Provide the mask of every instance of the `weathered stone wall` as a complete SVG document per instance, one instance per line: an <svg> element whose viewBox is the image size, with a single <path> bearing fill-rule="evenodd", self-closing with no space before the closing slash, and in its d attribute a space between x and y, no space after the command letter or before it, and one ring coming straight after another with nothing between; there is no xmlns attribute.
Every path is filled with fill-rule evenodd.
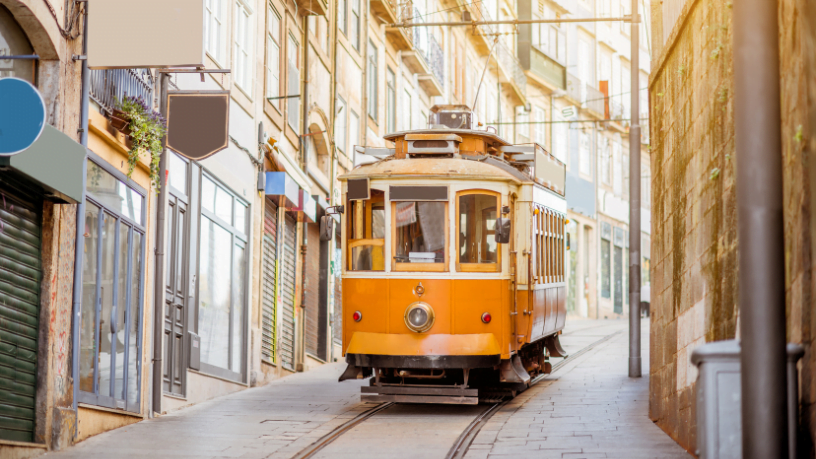
<svg viewBox="0 0 816 459"><path fill-rule="evenodd" d="M660 1L653 2L652 14L654 59L650 90L652 136L653 264L650 405L650 417L690 452L696 449L694 393L695 370L687 361L693 348L704 342L734 338L738 336L736 199L733 103L733 81L731 0L689 0L668 38L664 44ZM806 160L816 144L810 136L816 123L816 59L812 55L816 49L816 14L806 11L803 0L779 0L782 158L783 164L787 340L805 345L806 355L800 365L800 457L813 457L813 440L816 424L816 362L812 353L813 307L813 228L809 179L816 178L816 165Z"/></svg>
<svg viewBox="0 0 816 459"><path fill-rule="evenodd" d="M689 362L690 351L704 342L735 338L737 326L737 236L733 104L732 28L730 3L725 0L689 0L672 34L656 60L650 82L652 195L652 294L650 384L650 417L687 450L694 451L696 446L694 394L696 370ZM655 36L662 37L662 20L654 21ZM660 12L660 2L653 2L653 10Z"/></svg>

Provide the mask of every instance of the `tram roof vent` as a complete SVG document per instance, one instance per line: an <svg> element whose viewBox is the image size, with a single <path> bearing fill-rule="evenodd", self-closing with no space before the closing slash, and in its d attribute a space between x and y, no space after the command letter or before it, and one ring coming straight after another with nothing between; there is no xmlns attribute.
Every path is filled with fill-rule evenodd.
<svg viewBox="0 0 816 459"><path fill-rule="evenodd" d="M440 133L436 134L407 134L404 139L407 143L407 151L408 155L441 155L452 156L459 153L459 144L463 141L460 136L453 134L447 134Z"/></svg>
<svg viewBox="0 0 816 459"><path fill-rule="evenodd" d="M435 105L430 110L428 123L430 129L473 129L473 113L467 105Z"/></svg>

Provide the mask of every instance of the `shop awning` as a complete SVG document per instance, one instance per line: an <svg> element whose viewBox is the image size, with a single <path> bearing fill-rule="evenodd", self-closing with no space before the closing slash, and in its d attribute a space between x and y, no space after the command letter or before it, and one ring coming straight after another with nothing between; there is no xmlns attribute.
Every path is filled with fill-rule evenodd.
<svg viewBox="0 0 816 459"><path fill-rule="evenodd" d="M58 202L77 203L83 199L83 184L84 164L87 153L85 148L68 136L52 126L46 124L40 137L27 149L15 155L6 157L0 157L0 169L15 171L34 181L45 189L47 198Z"/></svg>
<svg viewBox="0 0 816 459"><path fill-rule="evenodd" d="M267 198L271 199L281 207L299 210L300 206L300 187L288 173L284 172L266 172L265 194Z"/></svg>

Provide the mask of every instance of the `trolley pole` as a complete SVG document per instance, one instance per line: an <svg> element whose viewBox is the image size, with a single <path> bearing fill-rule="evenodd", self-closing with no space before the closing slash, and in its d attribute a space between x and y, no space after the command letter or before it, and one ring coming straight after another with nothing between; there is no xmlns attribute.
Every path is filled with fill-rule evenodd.
<svg viewBox="0 0 816 459"><path fill-rule="evenodd" d="M738 234L738 253L739 323L741 339L741 395L742 453L744 458L788 458L788 432L786 394L786 345L782 162L778 21L778 0L741 0L733 4L734 70L734 97Z"/></svg>
<svg viewBox="0 0 816 459"><path fill-rule="evenodd" d="M641 135L639 109L639 28L640 18L638 12L638 0L631 0L631 20L630 24L631 48L630 60L631 64L631 99L629 144L630 148L629 173L630 180L629 187L629 317L629 377L637 378L642 376L641 348L641 316L640 312L641 292L641 195L641 168L640 163Z"/></svg>

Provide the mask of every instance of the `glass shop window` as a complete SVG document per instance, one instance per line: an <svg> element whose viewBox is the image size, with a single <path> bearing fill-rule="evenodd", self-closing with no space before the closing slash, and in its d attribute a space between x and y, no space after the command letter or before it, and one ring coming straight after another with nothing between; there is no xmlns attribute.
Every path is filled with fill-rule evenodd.
<svg viewBox="0 0 816 459"><path fill-rule="evenodd" d="M384 255L385 235L385 220L384 191L370 189L370 199L350 201L348 219L348 248L349 254L348 269L352 271L384 271L385 267Z"/></svg>
<svg viewBox="0 0 816 459"><path fill-rule="evenodd" d="M393 202L392 212L394 213L395 229L394 241L396 246L394 252L395 269L399 271L445 271L447 237L446 202L409 201Z"/></svg>
<svg viewBox="0 0 816 459"><path fill-rule="evenodd" d="M457 201L457 212L458 254L457 263L459 271L474 271L497 270L499 258L498 245L495 241L495 224L498 216L499 196L493 193L466 191L459 194Z"/></svg>
<svg viewBox="0 0 816 459"><path fill-rule="evenodd" d="M88 161L87 176L87 195L84 220L84 252L79 364L79 402L136 412L140 411L140 380L142 347L140 337L142 329L141 316L141 304L143 300L144 275L143 266L145 230L144 221L144 191L138 191L92 161Z"/></svg>

